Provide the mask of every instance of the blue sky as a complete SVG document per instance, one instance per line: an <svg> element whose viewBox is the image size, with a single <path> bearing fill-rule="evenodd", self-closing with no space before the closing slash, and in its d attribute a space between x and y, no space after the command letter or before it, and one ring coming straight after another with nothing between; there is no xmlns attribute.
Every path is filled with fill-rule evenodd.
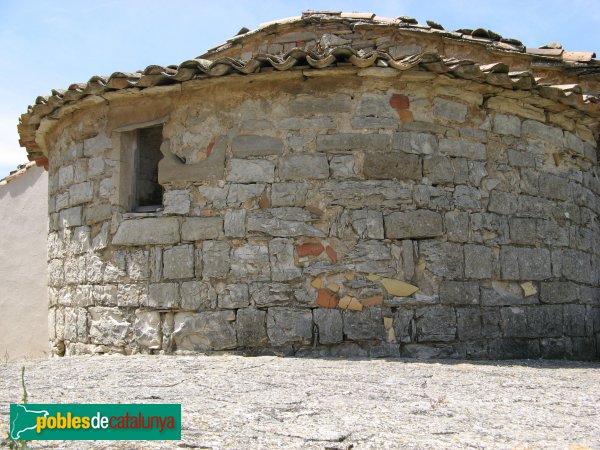
<svg viewBox="0 0 600 450"><path fill-rule="evenodd" d="M253 29L263 22L296 15L307 9L321 10L368 11L385 17L413 16L423 23L430 18L448 29L483 27L520 40L532 47L559 40L567 50L600 51L600 10L598 0L565 0L525 1L505 0L500 2L453 0L431 1L420 0L374 1L239 1L221 0L210 2L183 0L102 0L88 1L56 0L0 0L0 178L26 160L25 150L18 146L16 127L19 116L38 95L49 95L52 88L66 88L71 83L86 81L93 75L107 75L116 71L135 71L152 64L164 65L175 64L198 55L236 34L243 26Z"/></svg>

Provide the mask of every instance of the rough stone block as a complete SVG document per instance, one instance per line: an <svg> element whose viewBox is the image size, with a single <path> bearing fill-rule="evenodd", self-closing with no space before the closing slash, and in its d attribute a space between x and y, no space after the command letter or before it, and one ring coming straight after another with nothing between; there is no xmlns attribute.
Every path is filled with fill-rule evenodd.
<svg viewBox="0 0 600 450"><path fill-rule="evenodd" d="M430 133L408 132L398 132L393 135L392 146L393 149L408 153L412 153L422 155L430 155L438 151L438 142L436 136Z"/></svg>
<svg viewBox="0 0 600 450"><path fill-rule="evenodd" d="M356 162L354 156L350 155L334 155L331 159L329 164L332 178L337 178L341 179L348 178L353 178L358 175L358 171L356 166Z"/></svg>
<svg viewBox="0 0 600 450"><path fill-rule="evenodd" d="M264 193L266 186L265 184L231 184L227 195L226 202L227 206L234 207L246 206L252 201L258 204L258 200Z"/></svg>
<svg viewBox="0 0 600 450"><path fill-rule="evenodd" d="M179 304L179 285L176 283L151 283L149 286L149 292L147 306L152 308L163 309L176 308Z"/></svg>
<svg viewBox="0 0 600 450"><path fill-rule="evenodd" d="M563 322L562 311L563 307L560 305L538 305L526 307L526 314L529 337L558 337L563 335Z"/></svg>
<svg viewBox="0 0 600 450"><path fill-rule="evenodd" d="M392 239L405 239L434 237L442 235L443 231L442 222L442 218L440 214L429 210L415 210L417 211L395 212L385 216L385 225L386 237Z"/></svg>
<svg viewBox="0 0 600 450"><path fill-rule="evenodd" d="M232 159L229 173L226 179L229 181L243 183L266 182L272 182L274 179L274 174L275 166L273 162L268 160L252 159L253 160L243 159Z"/></svg>
<svg viewBox="0 0 600 450"><path fill-rule="evenodd" d="M370 151L385 150L389 149L390 143L390 136L384 134L344 133L338 133L340 134L320 135L317 136L317 150L326 152L331 151L366 150Z"/></svg>
<svg viewBox="0 0 600 450"><path fill-rule="evenodd" d="M193 311L204 309L211 309L216 305L217 297L215 290L211 284L207 282L192 281L182 282L180 289L181 297L181 309Z"/></svg>
<svg viewBox="0 0 600 450"><path fill-rule="evenodd" d="M238 210L231 210L226 212L224 218L224 226L225 236L230 237L245 237L245 224L247 211L244 209L240 209Z"/></svg>
<svg viewBox="0 0 600 450"><path fill-rule="evenodd" d="M71 206L75 206L81 204L91 202L93 198L93 182L89 181L87 182L79 183L70 186L69 191L69 201Z"/></svg>
<svg viewBox="0 0 600 450"><path fill-rule="evenodd" d="M298 309L282 307L273 307L268 309L267 318L267 333L272 346L278 346L296 343L308 345L312 340L312 332L313 324L311 311L308 309Z"/></svg>
<svg viewBox="0 0 600 450"><path fill-rule="evenodd" d="M193 245L180 245L164 250L163 255L163 277L166 279L173 279L190 278L194 277L194 249Z"/></svg>
<svg viewBox="0 0 600 450"><path fill-rule="evenodd" d="M467 106L461 103L448 100L441 98L435 98L434 100L433 115L447 120L461 123L465 121L468 109Z"/></svg>
<svg viewBox="0 0 600 450"><path fill-rule="evenodd" d="M141 305L148 305L148 287L144 284L119 284L117 287L117 305L120 307L137 307ZM87 294L82 294L83 299Z"/></svg>
<svg viewBox="0 0 600 450"><path fill-rule="evenodd" d="M285 283L251 283L249 289L252 304L258 307L277 306L288 305L292 300L292 293L289 285Z"/></svg>
<svg viewBox="0 0 600 450"><path fill-rule="evenodd" d="M335 344L343 341L343 324L342 315L340 311L336 309L328 309L318 308L313 311L314 320L318 330L319 343L323 345Z"/></svg>
<svg viewBox="0 0 600 450"><path fill-rule="evenodd" d="M273 236L282 237L304 236L315 237L324 237L323 232L311 225L304 222L286 220L282 220L276 217L264 214L254 214L248 216L246 228L248 232L258 232Z"/></svg>
<svg viewBox="0 0 600 450"><path fill-rule="evenodd" d="M234 247L231 258L231 271L234 276L241 278L249 278L253 280L270 280L270 272L269 251L267 246L248 243L237 248Z"/></svg>
<svg viewBox="0 0 600 450"><path fill-rule="evenodd" d="M58 169L58 184L59 188L63 188L68 186L73 183L74 177L74 168L71 164L67 166L63 166Z"/></svg>
<svg viewBox="0 0 600 450"><path fill-rule="evenodd" d="M334 119L329 116L318 116L320 117L304 118L294 117L290 117L283 119L278 123L278 127L281 129L298 130L320 128L325 129L335 129L336 125Z"/></svg>
<svg viewBox="0 0 600 450"><path fill-rule="evenodd" d="M492 277L492 253L490 248L482 245L464 245L465 267L465 277L475 279L486 279Z"/></svg>
<svg viewBox="0 0 600 450"><path fill-rule="evenodd" d="M455 174L454 167L450 158L440 155L436 155L423 160L423 176L428 178L428 179L433 185L454 183Z"/></svg>
<svg viewBox="0 0 600 450"><path fill-rule="evenodd" d="M308 188L308 183L295 183L291 182L289 183L276 183L272 184L271 203L273 207L288 206L302 207L305 205Z"/></svg>
<svg viewBox="0 0 600 450"><path fill-rule="evenodd" d="M508 280L543 280L551 277L551 264L550 253L547 249L539 248L529 248L521 247L503 246L500 251L500 259L502 278Z"/></svg>
<svg viewBox="0 0 600 450"><path fill-rule="evenodd" d="M590 284L594 284L596 278L595 271L597 268L592 266L590 255L578 250L566 249L562 251L561 268L562 275L569 280L582 283Z"/></svg>
<svg viewBox="0 0 600 450"><path fill-rule="evenodd" d="M326 179L329 177L329 164L326 156L321 154L297 154L279 158L278 167L279 179L284 180Z"/></svg>
<svg viewBox="0 0 600 450"><path fill-rule="evenodd" d="M207 241L203 243L202 251L203 265L203 278L222 278L226 277L230 269L230 248L229 243L220 241Z"/></svg>
<svg viewBox="0 0 600 450"><path fill-rule="evenodd" d="M565 335L573 337L582 337L586 335L586 306L584 305L566 304L568 305L563 305L563 331Z"/></svg>
<svg viewBox="0 0 600 450"><path fill-rule="evenodd" d="M542 303L549 303L553 304L562 303L575 303L579 298L579 286L573 282L565 281L552 281L548 282L541 282L540 299Z"/></svg>
<svg viewBox="0 0 600 450"><path fill-rule="evenodd" d="M269 241L269 256L271 268L271 277L273 281L285 281L294 279L300 277L302 274L302 270L295 265L294 250L294 244L292 240L277 238Z"/></svg>
<svg viewBox="0 0 600 450"><path fill-rule="evenodd" d="M112 241L112 245L129 245L134 246L164 244L166 245L178 243L180 239L179 230L179 223L176 217L153 217L151 218L146 218L130 220L126 220L120 223L119 227Z"/></svg>
<svg viewBox="0 0 600 450"><path fill-rule="evenodd" d="M477 210L481 209L481 197L482 199L481 191L477 188L467 186L463 185L456 185L454 191L453 196L453 200L455 205L458 209L469 210Z"/></svg>
<svg viewBox="0 0 600 450"><path fill-rule="evenodd" d="M507 151L508 155L509 165L516 167L531 168L535 167L536 159L534 155L529 153L525 151L518 151L510 149Z"/></svg>
<svg viewBox="0 0 600 450"><path fill-rule="evenodd" d="M527 337L531 334L528 329L526 311L524 307L518 307L505 307L501 309L502 327L503 335L506 337Z"/></svg>
<svg viewBox="0 0 600 450"><path fill-rule="evenodd" d="M289 105L290 113L296 115L304 115L327 114L351 112L353 106L353 102L350 95L342 94L333 94L325 97L303 96L296 96Z"/></svg>
<svg viewBox="0 0 600 450"><path fill-rule="evenodd" d="M425 256L426 269L439 276L452 279L462 278L464 275L464 261L463 246L459 244L447 242L443 242L431 240L426 240L419 243L419 254Z"/></svg>
<svg viewBox="0 0 600 450"><path fill-rule="evenodd" d="M542 196L552 199L563 201L569 199L569 186L568 179L550 174L543 174L539 179L539 191Z"/></svg>
<svg viewBox="0 0 600 450"><path fill-rule="evenodd" d="M518 117L510 115L500 114L495 114L493 117L493 125L492 129L495 133L503 135L509 135L519 137L521 134L521 121Z"/></svg>
<svg viewBox="0 0 600 450"><path fill-rule="evenodd" d="M375 179L421 180L422 175L422 171L420 158L416 155L407 154L402 152L369 152L365 154L363 166L363 173L366 178Z"/></svg>
<svg viewBox="0 0 600 450"><path fill-rule="evenodd" d="M266 155L279 155L283 153L283 143L281 139L269 136L253 135L237 135L232 142L232 149L234 157L268 156Z"/></svg>
<svg viewBox="0 0 600 450"><path fill-rule="evenodd" d="M562 129L546 125L534 120L525 120L522 125L522 134L527 137L538 138L557 146L562 147L564 142Z"/></svg>
<svg viewBox="0 0 600 450"><path fill-rule="evenodd" d="M94 137L83 140L83 155L87 157L91 157L99 155L105 151L112 148L112 143L111 138L105 135L101 134Z"/></svg>
<svg viewBox="0 0 600 450"><path fill-rule="evenodd" d="M232 284L224 286L218 290L218 304L219 308L231 309L244 308L249 306L249 292L248 285L244 283L240 283L236 284Z"/></svg>
<svg viewBox="0 0 600 450"><path fill-rule="evenodd" d="M103 345L122 346L128 342L127 336L131 325L124 316L124 314L119 308L97 307L91 307L89 310L90 324L89 335L91 343Z"/></svg>
<svg viewBox="0 0 600 450"><path fill-rule="evenodd" d="M219 217L188 217L184 219L181 228L182 241L192 241L212 239L216 239L223 235L223 219Z"/></svg>
<svg viewBox="0 0 600 450"><path fill-rule="evenodd" d="M512 215L517 211L518 205L518 200L516 195L509 193L495 190L490 193L490 199L488 207L488 211L500 214L508 215Z"/></svg>
<svg viewBox="0 0 600 450"><path fill-rule="evenodd" d="M481 312L479 308L456 308L457 328L457 335L459 340L462 341L477 339L481 338Z"/></svg>
<svg viewBox="0 0 600 450"><path fill-rule="evenodd" d="M444 215L444 221L447 237L449 241L460 242L467 242L469 237L469 213L458 211L450 211Z"/></svg>
<svg viewBox="0 0 600 450"><path fill-rule="evenodd" d="M236 331L234 327L235 311L217 311L215 312L185 313L176 313L174 317L174 328L172 336L175 343L176 350L193 351L203 351L231 349L237 347Z"/></svg>
<svg viewBox="0 0 600 450"><path fill-rule="evenodd" d="M190 197L190 192L187 190L170 190L165 192L163 196L164 210L164 214L189 214L191 202Z"/></svg>
<svg viewBox="0 0 600 450"><path fill-rule="evenodd" d="M455 341L457 329L456 322L456 314L454 308L449 306L429 306L431 307L417 309L415 314L416 320L416 330L418 342L444 342Z"/></svg>
<svg viewBox="0 0 600 450"><path fill-rule="evenodd" d="M79 207L75 207L62 210L59 215L59 222L61 227L64 228L78 226L82 226L82 206L77 206ZM113 241L114 244L114 238Z"/></svg>
<svg viewBox="0 0 600 450"><path fill-rule="evenodd" d="M511 242L518 244L531 244L535 242L537 237L536 230L536 219L509 217L510 236Z"/></svg>
<svg viewBox="0 0 600 450"><path fill-rule="evenodd" d="M382 307L370 307L357 312L353 311L343 311L344 333L347 339L354 340L371 340L373 339L384 340L386 336L386 331L384 325Z"/></svg>
<svg viewBox="0 0 600 450"><path fill-rule="evenodd" d="M268 339L266 327L266 312L251 308L245 308L237 310L237 317L236 324L238 345L242 347L262 347L268 345Z"/></svg>
<svg viewBox="0 0 600 450"><path fill-rule="evenodd" d="M445 304L460 305L474 305L479 304L479 298L480 294L479 289L479 284L475 282L454 281L446 280L440 284L440 292L439 294L441 303Z"/></svg>
<svg viewBox="0 0 600 450"><path fill-rule="evenodd" d="M162 339L160 313L156 311L136 311L134 324L133 325L133 339L139 346L150 349L160 349L162 345Z"/></svg>
<svg viewBox="0 0 600 450"><path fill-rule="evenodd" d="M384 227L383 216L380 211L372 210L367 210L361 209L361 210L352 210L352 226L360 238L379 239L384 239Z"/></svg>
<svg viewBox="0 0 600 450"><path fill-rule="evenodd" d="M474 160L486 160L486 146L482 143L450 139L441 139L439 142L439 149L440 153L448 155L448 156L461 157Z"/></svg>

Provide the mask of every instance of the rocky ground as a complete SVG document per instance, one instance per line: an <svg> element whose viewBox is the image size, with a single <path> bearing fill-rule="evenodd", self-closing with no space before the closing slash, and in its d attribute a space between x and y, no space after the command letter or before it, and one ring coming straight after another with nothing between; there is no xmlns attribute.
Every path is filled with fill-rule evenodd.
<svg viewBox="0 0 600 450"><path fill-rule="evenodd" d="M97 356L0 363L0 432L3 439L8 433L9 403L21 400L20 371L22 364L26 369L26 383L30 403L182 403L182 441L96 442L37 441L29 443L31 448L121 449L188 448L316 448L324 449L373 448L556 448L565 449L600 448L600 363L537 361L474 362L365 359L305 359L270 357L222 356Z"/></svg>

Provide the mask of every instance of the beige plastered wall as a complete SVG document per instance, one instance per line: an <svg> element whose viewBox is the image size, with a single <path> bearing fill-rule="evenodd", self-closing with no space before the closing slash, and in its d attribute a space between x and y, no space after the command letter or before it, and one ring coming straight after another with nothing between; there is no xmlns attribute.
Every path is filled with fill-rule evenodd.
<svg viewBox="0 0 600 450"><path fill-rule="evenodd" d="M47 193L48 180L47 173L42 167L31 167L4 185L0 185L0 218L2 225L0 236L0 361L43 357L48 354L47 295Z"/></svg>

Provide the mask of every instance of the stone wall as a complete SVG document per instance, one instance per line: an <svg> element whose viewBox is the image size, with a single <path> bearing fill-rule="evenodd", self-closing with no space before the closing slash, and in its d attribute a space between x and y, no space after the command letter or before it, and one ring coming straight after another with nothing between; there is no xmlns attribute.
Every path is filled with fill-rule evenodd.
<svg viewBox="0 0 600 450"><path fill-rule="evenodd" d="M597 176L597 150L592 119L573 108L541 98L531 91L518 91L412 70L391 77L386 69L337 68L307 76L300 71L196 81L154 90L152 95L122 96L65 117L47 136L50 152L49 316L53 351L58 354L243 350L252 354L275 351L287 354L441 356L482 358L543 357L596 358L600 349L599 248L600 181ZM122 205L122 131L150 123L163 123L163 160L158 174L165 189L163 210L157 213L128 213Z"/></svg>

